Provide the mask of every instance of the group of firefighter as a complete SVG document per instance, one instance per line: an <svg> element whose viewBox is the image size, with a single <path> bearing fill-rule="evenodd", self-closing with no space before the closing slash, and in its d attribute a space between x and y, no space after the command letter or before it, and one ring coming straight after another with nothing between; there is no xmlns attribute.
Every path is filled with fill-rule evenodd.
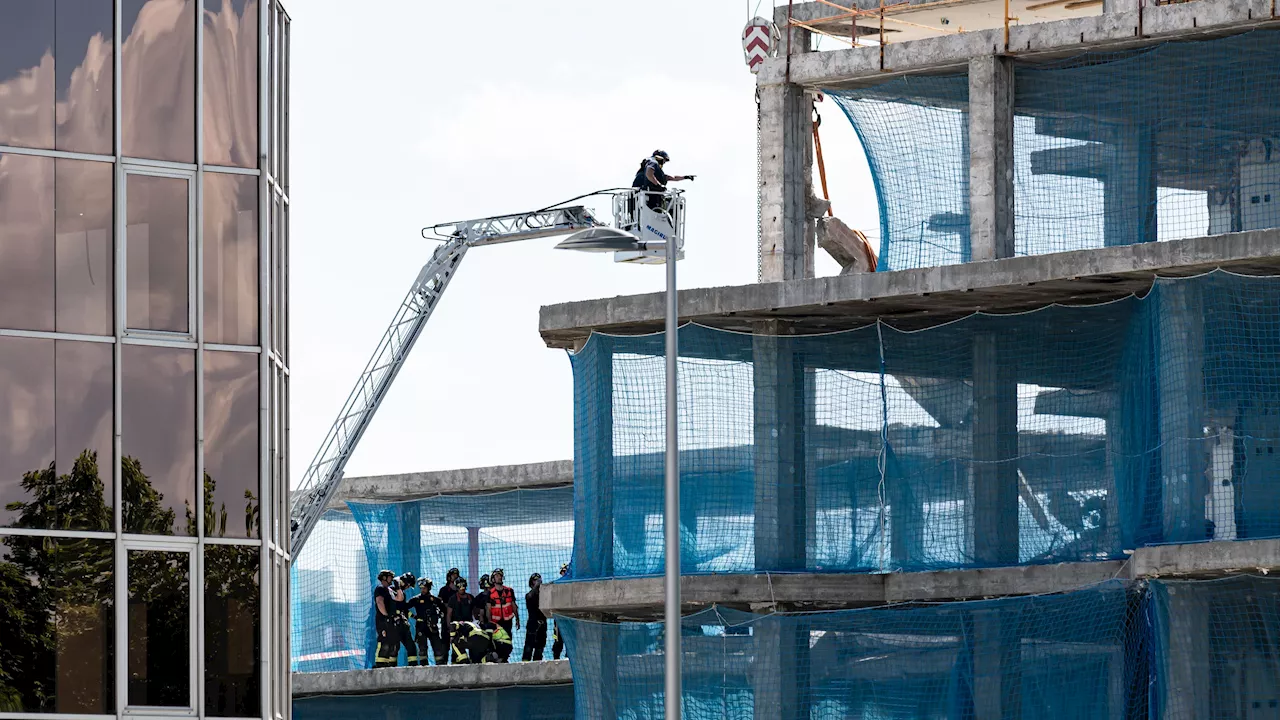
<svg viewBox="0 0 1280 720"><path fill-rule="evenodd" d="M444 585L436 595L432 595L433 581L426 577L419 579L407 572L397 577L390 569L379 572L373 598L378 642L375 668L396 667L399 649L405 648L407 665L428 665L428 648L435 665L456 664L508 663L513 651L513 632L522 626L514 589L505 585L505 574L501 567L480 578L478 595L467 593L467 581L455 567L448 571ZM541 574L535 573L528 580L529 590L525 595L528 620L522 661L542 661L547 638L547 617L540 609ZM565 647L555 627L552 651L553 659L559 659ZM567 572L567 564L559 569L562 576ZM407 594L416 586L419 592L411 596Z"/></svg>

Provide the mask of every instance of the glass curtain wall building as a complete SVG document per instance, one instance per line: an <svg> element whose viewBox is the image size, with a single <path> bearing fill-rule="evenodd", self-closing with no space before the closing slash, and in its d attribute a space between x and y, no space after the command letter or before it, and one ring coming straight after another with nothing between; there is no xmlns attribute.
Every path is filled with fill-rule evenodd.
<svg viewBox="0 0 1280 720"><path fill-rule="evenodd" d="M287 328L289 15L273 0L3 0L0 4L0 717L97 716L288 718Z"/></svg>

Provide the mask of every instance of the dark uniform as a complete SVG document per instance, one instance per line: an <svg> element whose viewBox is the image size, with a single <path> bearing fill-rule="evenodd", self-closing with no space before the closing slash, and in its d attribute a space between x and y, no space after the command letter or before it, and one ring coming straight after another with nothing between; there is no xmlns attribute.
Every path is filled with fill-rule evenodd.
<svg viewBox="0 0 1280 720"><path fill-rule="evenodd" d="M379 585L374 592L375 615L376 619L375 626L378 638L378 648L375 661L375 667L393 667L397 664L399 648L402 644L406 650L406 665L417 665L419 661L417 649L412 638L407 619L407 603L394 601L390 588ZM389 614L385 616L376 609L377 597L382 597Z"/></svg>
<svg viewBox="0 0 1280 720"><path fill-rule="evenodd" d="M421 665L427 665L426 652L429 645L437 666L446 664L448 659L447 643L441 629L445 613L445 604L438 598L433 596L428 592L422 592L408 601L408 610L415 615L415 638L417 646L422 654Z"/></svg>
<svg viewBox="0 0 1280 720"><path fill-rule="evenodd" d="M553 625L553 644L552 649L553 659L559 660L561 655L565 651L565 646L557 625Z"/></svg>
<svg viewBox="0 0 1280 720"><path fill-rule="evenodd" d="M466 648L471 664L489 663L493 661L493 646L491 633L476 623L469 623L467 627Z"/></svg>
<svg viewBox="0 0 1280 720"><path fill-rule="evenodd" d="M473 609L474 597L464 590L457 590L450 599L448 603L448 607L452 613L451 618L453 622L469 622L473 620Z"/></svg>
<svg viewBox="0 0 1280 720"><path fill-rule="evenodd" d="M525 597L528 620L522 658L525 662L542 660L547 640L547 619L540 609L540 585L530 590Z"/></svg>
<svg viewBox="0 0 1280 720"><path fill-rule="evenodd" d="M472 613L472 618L477 622L485 622L489 620L488 612L491 601L489 592L489 588L483 586L488 583L482 583L480 592L473 597L472 604L473 608Z"/></svg>
<svg viewBox="0 0 1280 720"><path fill-rule="evenodd" d="M450 646L451 650L451 655L450 662L455 665L462 664L470 664L470 658L467 647L468 634L471 623L456 622L451 624L450 628L451 640Z"/></svg>
<svg viewBox="0 0 1280 720"><path fill-rule="evenodd" d="M665 192L668 181L667 177L660 164L654 157L644 159L633 181L633 188L642 189L654 193ZM661 207L663 199L661 195L651 194L646 197L646 202L649 207L656 210ZM655 178L659 181L656 185L648 179L648 172L651 168Z"/></svg>

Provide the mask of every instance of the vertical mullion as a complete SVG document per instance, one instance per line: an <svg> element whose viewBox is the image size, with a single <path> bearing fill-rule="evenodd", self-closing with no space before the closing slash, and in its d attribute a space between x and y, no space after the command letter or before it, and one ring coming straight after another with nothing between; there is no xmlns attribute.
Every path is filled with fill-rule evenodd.
<svg viewBox="0 0 1280 720"><path fill-rule="evenodd" d="M126 312L125 299L124 251L125 243L125 178L123 170L122 91L122 0L113 0L113 150L114 211L112 220L115 281L113 291L113 338L113 461L111 466L114 479L113 515L115 535L114 600L114 636L113 647L115 712L122 715L127 702L127 659L128 563L123 541L123 478L122 415L123 409L122 386L122 338Z"/></svg>
<svg viewBox="0 0 1280 720"><path fill-rule="evenodd" d="M276 680L274 676L276 660L273 656L270 637L276 623L272 588L275 575L273 568L275 540L272 530L275 517L275 497L271 485L270 448L271 366L269 328L269 310L271 305L268 245L270 216L269 115L270 110L269 89L270 58L268 24L272 0L261 0L259 4L258 43L258 179L258 289L259 317L258 321L259 367L259 534L260 542L259 638L260 718L271 718Z"/></svg>

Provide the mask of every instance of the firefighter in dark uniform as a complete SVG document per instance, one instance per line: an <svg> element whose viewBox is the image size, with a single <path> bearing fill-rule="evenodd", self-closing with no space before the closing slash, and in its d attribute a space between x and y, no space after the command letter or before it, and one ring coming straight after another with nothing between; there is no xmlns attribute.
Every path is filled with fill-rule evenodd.
<svg viewBox="0 0 1280 720"><path fill-rule="evenodd" d="M489 613L489 605L491 601L489 592L492 587L492 582L489 574L483 574L479 580L479 589L473 599L473 606L472 619L476 622L487 622L490 620Z"/></svg>
<svg viewBox="0 0 1280 720"><path fill-rule="evenodd" d="M382 570L378 575L379 586L374 590L375 623L378 639L378 646L374 667L396 667L399 646L403 645L406 651L406 665L418 665L418 654L409 630L406 613L407 605L404 594L406 580L410 585L414 579L411 573L406 573L400 578L395 578L391 570Z"/></svg>
<svg viewBox="0 0 1280 720"><path fill-rule="evenodd" d="M558 660L563 652L565 652L565 646L557 625L553 620L553 644L552 649L553 659ZM569 569L569 563L563 563L559 572L560 577L564 577L567 573ZM567 652L565 654L567 659Z"/></svg>
<svg viewBox="0 0 1280 720"><path fill-rule="evenodd" d="M489 663L494 661L492 637L491 632L487 630L478 622L466 623L466 648L471 664Z"/></svg>
<svg viewBox="0 0 1280 720"><path fill-rule="evenodd" d="M460 572L458 568L454 567L447 572L444 586L439 590L438 597L441 601L445 609L444 614L445 620L442 626L442 637L447 647L450 641L451 625L447 618L448 616L448 607L453 595L456 591L456 581L460 576Z"/></svg>
<svg viewBox="0 0 1280 720"><path fill-rule="evenodd" d="M669 153L662 150L655 150L651 156L641 161L639 168L634 178L632 187L643 190L647 192L646 203L651 209L657 210L661 208L664 200L662 193L666 191L668 182L688 180L695 180L695 175L673 175L669 176L664 172L663 167L670 159Z"/></svg>
<svg viewBox="0 0 1280 720"><path fill-rule="evenodd" d="M415 641L420 653L421 660L420 664L427 665L427 650L429 646L437 666L444 665L448 662L448 648L441 629L446 608L442 601L431 593L433 582L428 578L421 578L418 583L420 593L408 601L408 609L415 617Z"/></svg>
<svg viewBox="0 0 1280 720"><path fill-rule="evenodd" d="M540 573L535 573L529 577L528 585L530 589L525 598L528 617L528 623L522 657L523 662L542 661L547 639L547 619L540 609L540 589L542 578Z"/></svg>
<svg viewBox="0 0 1280 720"><path fill-rule="evenodd" d="M468 622L472 621L473 597L466 592L467 580L460 576L455 582L455 591L448 602L446 618L452 631L453 623Z"/></svg>
<svg viewBox="0 0 1280 720"><path fill-rule="evenodd" d="M450 645L451 655L450 662L455 665L466 664L470 664L470 657L468 653L467 645L469 630L471 623L467 622L455 622L450 624L450 629L451 641Z"/></svg>

